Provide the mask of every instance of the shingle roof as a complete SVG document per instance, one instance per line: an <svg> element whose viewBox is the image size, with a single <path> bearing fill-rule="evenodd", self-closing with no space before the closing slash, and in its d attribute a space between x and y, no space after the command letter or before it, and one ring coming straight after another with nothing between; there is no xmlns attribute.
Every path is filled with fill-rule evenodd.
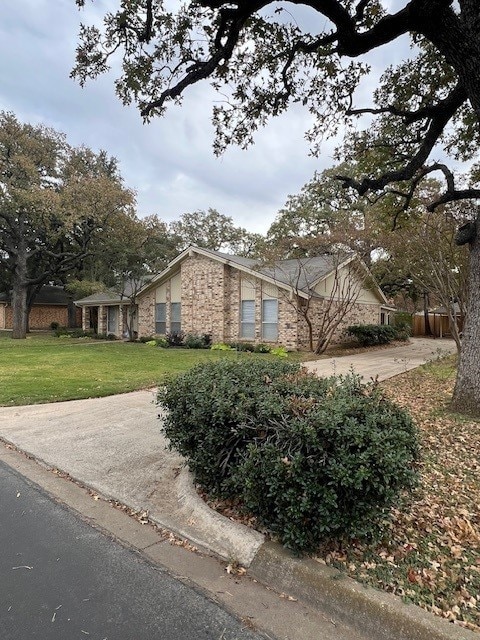
<svg viewBox="0 0 480 640"><path fill-rule="evenodd" d="M35 298L34 305L56 305L60 306L67 305L72 299L71 294L67 293L62 286L50 285L44 285ZM11 292L2 292L0 295L0 302L11 302Z"/></svg>
<svg viewBox="0 0 480 640"><path fill-rule="evenodd" d="M112 290L108 290L103 292L98 292L74 302L78 305L85 304L90 304L92 303L97 304L111 302L117 302L121 301L121 297L119 293Z"/></svg>
<svg viewBox="0 0 480 640"><path fill-rule="evenodd" d="M84 298L75 301L75 304L79 305L100 304L125 303L135 290L138 292L144 285L152 279L152 276L146 276L134 282L132 281L127 281L124 286L123 293L112 288L108 289L103 292L98 292Z"/></svg>
<svg viewBox="0 0 480 640"><path fill-rule="evenodd" d="M205 250L221 258L248 268L258 272L284 284L307 293L316 282L330 273L341 263L354 254L331 254L327 253L315 257L274 261L270 263L264 263L258 260L228 254L216 251Z"/></svg>

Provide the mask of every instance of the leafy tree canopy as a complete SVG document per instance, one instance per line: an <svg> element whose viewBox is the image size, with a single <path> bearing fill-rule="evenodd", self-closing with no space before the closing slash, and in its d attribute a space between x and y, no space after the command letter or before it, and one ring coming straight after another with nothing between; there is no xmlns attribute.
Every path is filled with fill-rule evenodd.
<svg viewBox="0 0 480 640"><path fill-rule="evenodd" d="M412 0L393 3L379 0L307 0L291 3L242 0L202 0L182 4L176 11L170 11L158 0L120 0L117 10L105 15L103 27L82 25L74 74L82 83L108 70L113 54L121 55L123 66L115 87L124 104L135 102L146 119L163 114L169 102L179 103L188 86L206 79L222 94L222 102L214 107L213 118L216 129L215 149L218 154L230 143L249 145L257 128L295 103L303 104L312 116L313 124L307 135L316 153L322 138L346 130L348 143L342 153L353 153L375 146L383 152L383 161L361 179L349 175L343 176L345 184L355 187L361 194L413 179L415 183L432 172L440 172L446 180L441 202L480 196L478 167L474 165L465 184L458 184L446 163L429 158L440 149L444 157L475 161L480 137L480 6L477 0ZM361 104L371 70L365 55L405 36L411 39L411 57L398 65L386 68L369 104ZM366 131L357 132L358 118L368 115ZM75 0L80 7L85 0Z"/></svg>
<svg viewBox="0 0 480 640"><path fill-rule="evenodd" d="M322 0L302 0L287 3L264 0L198 0L180 5L176 11L171 11L159 0L118 0L118 10L105 15L103 26L82 26L74 75L81 83L106 71L114 54L122 59L122 72L116 83L116 91L125 104L135 102L146 119L163 114L168 103L179 103L187 87L208 79L221 96L221 103L214 105L213 118L216 129L215 150L218 154L230 143L249 145L257 128L295 104L304 105L314 121L307 135L315 154L323 137L344 133L345 141L338 158L355 160L358 170L354 175L338 175L346 187L354 187L361 196L371 191L390 191L408 207L422 179L436 175L442 179L442 193L430 202L430 210L448 202L480 198L480 171L477 154L480 140L480 3L476 0ZM480 415L480 296L469 295L457 384L454 393L454 406ZM411 39L410 58L393 67L386 65L372 95L368 82L371 71L367 54L379 50L376 62L381 66L381 48L391 43L397 45ZM480 221L475 207L471 214L469 291L477 292L480 281ZM471 165L465 180L458 180L452 169L455 159ZM86 0L75 0L82 7Z"/></svg>
<svg viewBox="0 0 480 640"><path fill-rule="evenodd" d="M124 187L115 161L102 152L97 154L86 148L70 148L63 135L46 127L20 123L12 113L0 112L0 270L9 273L9 282L12 288L13 326L13 338L24 338L27 329L28 307L32 297L45 282L60 278L73 269L87 255L92 237L106 229L111 218L132 205L134 195Z"/></svg>
<svg viewBox="0 0 480 640"><path fill-rule="evenodd" d="M181 251L192 245L209 249L226 251L235 254L250 256L254 256L258 243L262 240L260 235L248 232L244 228L235 226L231 217L224 215L209 207L208 211L197 211L183 214L177 221L170 223L169 230L176 242L178 250Z"/></svg>
<svg viewBox="0 0 480 640"><path fill-rule="evenodd" d="M317 255L329 247L345 247L359 254L366 263L370 265L374 250L384 248L386 235L395 227L409 225L411 220L419 215L418 206L425 203L417 197L412 199L408 211L404 211L403 204L399 195L389 193L380 198L361 196L352 188L344 188L336 176L340 173L355 175L358 168L353 162L341 164L317 174L303 186L299 194L289 196L285 205L278 213L267 233L267 245L277 248L282 256L288 258Z"/></svg>

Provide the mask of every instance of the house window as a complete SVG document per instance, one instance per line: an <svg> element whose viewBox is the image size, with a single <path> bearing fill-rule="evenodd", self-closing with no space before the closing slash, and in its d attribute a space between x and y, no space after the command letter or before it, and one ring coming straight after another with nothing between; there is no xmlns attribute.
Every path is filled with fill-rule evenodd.
<svg viewBox="0 0 480 640"><path fill-rule="evenodd" d="M246 277L242 277L241 284L240 320L240 338L251 340L255 339L255 308L256 286L255 280Z"/></svg>
<svg viewBox="0 0 480 640"><path fill-rule="evenodd" d="M160 303L156 303L155 308L155 333L160 334L166 334L166 305L165 301Z"/></svg>
<svg viewBox="0 0 480 640"><path fill-rule="evenodd" d="M173 334L177 334L181 332L181 302L172 302L170 310L171 310L170 325L170 332Z"/></svg>
<svg viewBox="0 0 480 640"><path fill-rule="evenodd" d="M251 339L255 338L255 300L241 300L241 323L240 332L241 338Z"/></svg>
<svg viewBox="0 0 480 640"><path fill-rule="evenodd" d="M278 299L267 298L262 300L262 338L267 341L278 341Z"/></svg>

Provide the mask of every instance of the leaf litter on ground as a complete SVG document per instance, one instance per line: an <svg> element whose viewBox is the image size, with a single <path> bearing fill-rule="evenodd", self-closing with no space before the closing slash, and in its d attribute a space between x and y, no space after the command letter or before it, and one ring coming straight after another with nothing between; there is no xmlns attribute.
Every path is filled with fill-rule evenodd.
<svg viewBox="0 0 480 640"><path fill-rule="evenodd" d="M396 403L409 411L418 426L421 448L420 485L413 495L392 509L380 542L369 544L357 541L346 543L332 542L319 549L315 561L337 568L358 581L394 594L456 624L480 632L480 422L449 412L448 406L452 395L456 372L454 355L380 383L386 395ZM268 535L251 514L246 513L236 501L212 499L198 486L197 491L209 505L230 519L260 530Z"/></svg>
<svg viewBox="0 0 480 640"><path fill-rule="evenodd" d="M418 425L421 448L420 475L420 486L404 507L394 508L381 542L369 545L360 542L325 545L316 556L317 561L338 568L359 581L395 594L445 619L475 631L480 631L480 422L451 413L448 409L455 379L454 358L450 357L386 381L381 385L388 397L409 411Z"/></svg>

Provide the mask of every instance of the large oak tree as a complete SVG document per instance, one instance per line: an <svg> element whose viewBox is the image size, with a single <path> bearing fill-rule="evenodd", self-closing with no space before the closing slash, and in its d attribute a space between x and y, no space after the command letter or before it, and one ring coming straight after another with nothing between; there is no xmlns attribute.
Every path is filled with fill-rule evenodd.
<svg viewBox="0 0 480 640"><path fill-rule="evenodd" d="M159 0L121 0L118 11L106 14L103 28L83 26L74 73L82 82L107 70L112 54L120 54L123 62L122 73L115 86L124 103L136 102L145 118L163 114L168 102L179 102L185 90L192 84L208 79L222 94L222 102L214 107L215 149L220 153L228 143L249 144L256 129L295 103L303 104L314 119L308 135L315 151L321 136L347 131L347 144L342 153L355 157L374 148L382 160L360 179L350 175L339 176L347 186L355 187L360 195L392 189L404 199L406 208L420 180L437 172L443 177L444 189L440 198L429 206L434 209L439 203L480 198L476 165L465 183L458 185L446 159L475 160L480 134L480 5L477 0L412 0L393 3L395 10L389 12L390 2L378 0L298 0L287 4L262 0L201 0L183 3L175 13L169 12ZM476 209L472 209L472 224L469 242L471 270L469 303L454 401L458 407L480 413L480 298L477 294L480 282L480 242ZM367 82L370 70L366 55L391 43L405 44L405 38L411 38L411 58L385 70L368 105L359 103L362 82ZM360 130L366 117L368 126ZM376 60L381 64L381 51Z"/></svg>
<svg viewBox="0 0 480 640"><path fill-rule="evenodd" d="M70 148L62 135L46 127L20 123L12 113L0 112L0 267L8 272L12 293L13 327L12 338L25 338L28 325L29 302L45 282L60 279L74 268L89 252L89 245L94 234L105 231L112 216L131 205L133 196L123 185L114 160L109 158L102 152L97 154L86 148Z"/></svg>

